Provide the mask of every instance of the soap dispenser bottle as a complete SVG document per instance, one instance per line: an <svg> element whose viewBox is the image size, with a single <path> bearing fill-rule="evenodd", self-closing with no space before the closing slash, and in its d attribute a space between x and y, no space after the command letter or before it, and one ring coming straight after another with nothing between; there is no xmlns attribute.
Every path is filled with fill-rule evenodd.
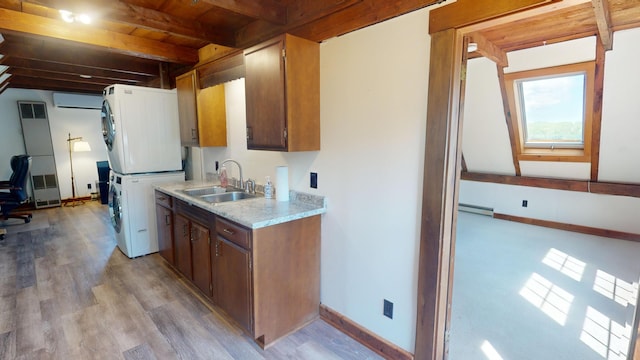
<svg viewBox="0 0 640 360"><path fill-rule="evenodd" d="M273 197L273 186L272 184L269 176L266 176L266 182L264 186L264 195L266 199L272 199Z"/></svg>
<svg viewBox="0 0 640 360"><path fill-rule="evenodd" d="M222 165L220 171L220 176L219 174L220 182L220 186L224 188L226 188L228 185L228 180L227 173L225 165Z"/></svg>

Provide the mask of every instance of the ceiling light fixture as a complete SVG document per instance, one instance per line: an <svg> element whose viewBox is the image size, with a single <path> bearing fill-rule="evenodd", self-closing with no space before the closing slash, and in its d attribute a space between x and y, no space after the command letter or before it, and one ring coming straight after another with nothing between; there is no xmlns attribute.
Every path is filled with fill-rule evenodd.
<svg viewBox="0 0 640 360"><path fill-rule="evenodd" d="M78 14L76 17L77 20L82 23L86 25L90 24L91 22L91 18L89 15L85 14Z"/></svg>
<svg viewBox="0 0 640 360"><path fill-rule="evenodd" d="M70 11L66 10L59 10L60 15L63 20L68 23L72 23L76 21L80 22L84 24L90 24L91 22L91 18L89 15L85 14L75 14Z"/></svg>
<svg viewBox="0 0 640 360"><path fill-rule="evenodd" d="M74 22L74 17L72 12L65 10L59 10L61 17L64 21L70 23Z"/></svg>
<svg viewBox="0 0 640 360"><path fill-rule="evenodd" d="M478 44L473 42L469 42L468 45L467 51L470 52L474 52L478 50Z"/></svg>

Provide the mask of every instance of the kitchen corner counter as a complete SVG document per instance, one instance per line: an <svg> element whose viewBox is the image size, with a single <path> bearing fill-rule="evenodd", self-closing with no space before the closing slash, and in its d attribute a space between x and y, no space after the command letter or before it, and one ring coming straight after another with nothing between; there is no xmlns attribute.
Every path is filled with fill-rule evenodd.
<svg viewBox="0 0 640 360"><path fill-rule="evenodd" d="M254 198L213 204L193 196L185 194L182 190L194 188L198 188L217 185L218 184L188 181L179 183L156 185L156 189L176 198L252 229L256 229L304 218L325 213L327 206L325 197L290 190L290 201L284 202L273 199L266 199L260 195Z"/></svg>

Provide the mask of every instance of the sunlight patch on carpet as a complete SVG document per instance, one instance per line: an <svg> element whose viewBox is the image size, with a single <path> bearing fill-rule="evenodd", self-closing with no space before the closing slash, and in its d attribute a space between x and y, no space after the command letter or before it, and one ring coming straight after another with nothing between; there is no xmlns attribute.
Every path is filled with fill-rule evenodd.
<svg viewBox="0 0 640 360"><path fill-rule="evenodd" d="M543 263L577 281L581 281L584 271L586 263L568 255L568 254L554 248L551 248L545 257L542 261Z"/></svg>
<svg viewBox="0 0 640 360"><path fill-rule="evenodd" d="M574 296L540 275L534 272L519 293L523 297L559 324L563 326L565 325L567 318Z"/></svg>

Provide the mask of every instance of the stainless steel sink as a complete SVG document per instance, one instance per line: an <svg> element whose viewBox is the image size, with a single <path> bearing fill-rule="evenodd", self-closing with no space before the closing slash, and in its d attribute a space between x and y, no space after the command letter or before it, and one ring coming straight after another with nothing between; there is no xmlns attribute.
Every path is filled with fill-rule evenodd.
<svg viewBox="0 0 640 360"><path fill-rule="evenodd" d="M216 194L211 194L199 196L199 198L210 203L218 203L223 202L234 201L244 199L254 198L257 196L255 195L244 192L238 191L233 191L224 193Z"/></svg>
<svg viewBox="0 0 640 360"><path fill-rule="evenodd" d="M200 196L212 194L218 194L223 193L227 190L226 189L220 186L208 186L210 187L196 188L186 189L182 190L186 195L193 196Z"/></svg>

